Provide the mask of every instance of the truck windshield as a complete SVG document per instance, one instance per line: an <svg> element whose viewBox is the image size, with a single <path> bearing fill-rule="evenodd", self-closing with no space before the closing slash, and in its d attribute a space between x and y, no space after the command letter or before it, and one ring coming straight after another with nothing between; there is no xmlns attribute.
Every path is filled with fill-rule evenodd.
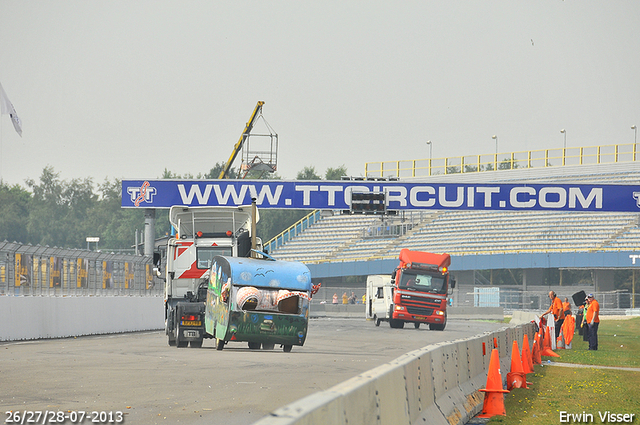
<svg viewBox="0 0 640 425"><path fill-rule="evenodd" d="M399 286L400 288L425 292L440 293L446 293L445 280L445 276L438 274L417 273L408 271L404 271Z"/></svg>
<svg viewBox="0 0 640 425"><path fill-rule="evenodd" d="M217 255L226 256L232 256L232 247L223 247L217 246L213 247L197 247L197 269L209 269L211 266L213 261L213 257Z"/></svg>

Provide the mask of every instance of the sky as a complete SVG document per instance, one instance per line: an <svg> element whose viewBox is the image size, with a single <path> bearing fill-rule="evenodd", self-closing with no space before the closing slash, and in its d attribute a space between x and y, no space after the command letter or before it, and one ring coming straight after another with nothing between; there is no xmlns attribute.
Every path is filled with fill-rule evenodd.
<svg viewBox="0 0 640 425"><path fill-rule="evenodd" d="M8 115L0 116L0 176L5 183L25 185L26 179L38 180L44 167L51 166L63 180L91 178L97 183L114 179L155 179L166 169L178 175L205 173L217 162L227 161L257 102L264 101L263 116L278 135L278 175L289 180L308 165L323 175L327 168L344 165L352 176L363 175L365 163L429 158L428 140L432 140L432 158L493 153L497 146L500 152L561 148L566 134L567 147L635 142L631 125L640 125L640 1L543 0L447 1L325 1L105 0L70 0L60 1L0 0L0 82L22 122L22 138L15 132Z"/></svg>

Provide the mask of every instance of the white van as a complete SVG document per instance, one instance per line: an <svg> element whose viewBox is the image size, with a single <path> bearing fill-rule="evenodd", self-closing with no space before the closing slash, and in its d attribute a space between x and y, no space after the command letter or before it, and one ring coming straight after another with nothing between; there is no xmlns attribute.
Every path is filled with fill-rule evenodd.
<svg viewBox="0 0 640 425"><path fill-rule="evenodd" d="M373 320L378 327L381 321L387 321L390 319L393 306L393 288L390 275L372 275L367 277L366 288L366 303L365 314L367 320Z"/></svg>

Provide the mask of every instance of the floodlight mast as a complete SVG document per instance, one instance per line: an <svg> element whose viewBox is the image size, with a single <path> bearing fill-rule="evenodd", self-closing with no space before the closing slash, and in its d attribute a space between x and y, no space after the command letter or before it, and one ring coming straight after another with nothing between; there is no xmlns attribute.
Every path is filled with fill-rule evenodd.
<svg viewBox="0 0 640 425"><path fill-rule="evenodd" d="M243 132L238 141L235 145L231 155L229 159L226 163L223 169L217 178L222 179L228 178L231 167L234 161L238 154L241 150L253 127L257 118L260 114L264 101L258 101L258 102Z"/></svg>

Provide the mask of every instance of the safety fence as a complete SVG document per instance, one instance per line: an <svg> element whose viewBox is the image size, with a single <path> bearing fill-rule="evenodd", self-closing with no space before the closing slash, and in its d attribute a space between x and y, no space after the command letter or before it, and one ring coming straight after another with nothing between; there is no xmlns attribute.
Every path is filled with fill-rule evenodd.
<svg viewBox="0 0 640 425"><path fill-rule="evenodd" d="M494 287L461 287L459 292L454 296L453 305L457 306L490 307L501 307L507 312L518 310L546 310L550 304L550 300L548 296L549 291L535 291L516 288ZM624 290L620 290L596 292L586 290L594 294L602 310L624 310L640 306L640 294L634 294ZM566 297L570 303L572 311L578 311L571 296L582 288L560 287L553 287L562 301Z"/></svg>
<svg viewBox="0 0 640 425"><path fill-rule="evenodd" d="M638 144L620 144L584 147L563 148L463 156L456 157L377 162L365 163L365 177L391 177L404 178L451 174L484 172L500 170L538 168L573 165L603 164L625 162L633 162L639 160Z"/></svg>
<svg viewBox="0 0 640 425"><path fill-rule="evenodd" d="M41 296L93 296L97 295L110 296L118 295L133 296L154 296L162 294L164 288L154 273L152 259L148 257L85 250L69 249L36 245L36 246L4 241L0 243L0 295Z"/></svg>

